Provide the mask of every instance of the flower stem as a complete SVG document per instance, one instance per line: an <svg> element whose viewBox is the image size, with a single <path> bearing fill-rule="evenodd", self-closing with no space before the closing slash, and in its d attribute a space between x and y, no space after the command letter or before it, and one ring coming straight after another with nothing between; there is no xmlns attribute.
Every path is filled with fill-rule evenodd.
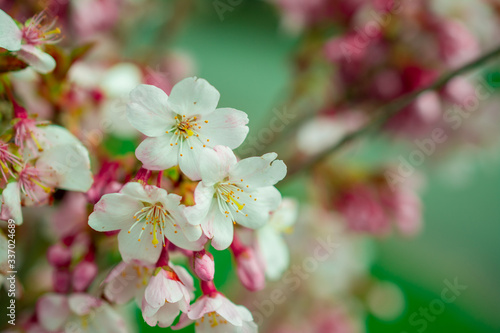
<svg viewBox="0 0 500 333"><path fill-rule="evenodd" d="M214 294L217 293L217 290L213 282L214 281L206 281L200 280L201 289L204 295L208 295L209 296Z"/></svg>
<svg viewBox="0 0 500 333"><path fill-rule="evenodd" d="M156 267L161 267L168 266L169 261L168 244L169 240L165 239L165 246L162 246L162 250L161 251L160 256L156 264Z"/></svg>

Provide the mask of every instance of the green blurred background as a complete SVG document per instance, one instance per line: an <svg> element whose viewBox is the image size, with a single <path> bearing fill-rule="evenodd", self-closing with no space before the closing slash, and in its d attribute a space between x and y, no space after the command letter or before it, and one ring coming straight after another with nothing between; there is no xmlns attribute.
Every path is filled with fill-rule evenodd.
<svg viewBox="0 0 500 333"><path fill-rule="evenodd" d="M367 318L367 332L400 333L418 332L417 327L410 324L410 316L421 307L428 307L431 301L439 297L444 287L443 281L456 279L469 288L426 328L427 333L468 332L481 333L500 332L500 264L498 260L500 252L500 159L489 156L485 164L481 159L464 156L465 164L468 172L461 174L461 184L454 184L446 180L443 171L428 162L420 171L427 175L428 181L423 194L425 228L420 235L412 239L403 239L395 237L377 242L378 258L372 270L376 277L396 283L403 290L406 300L406 308L402 316L391 322L385 322L372 317ZM297 38L286 34L280 28L279 17L267 3L247 0L223 13L223 19L218 15L213 2L207 1L190 17L173 42L173 48L186 52L192 56L196 65L196 73L218 88L222 96L220 105L242 109L250 115L250 137L266 124L268 114L284 94L291 77L291 63L290 54L298 42ZM361 159L384 153L384 158L397 158L401 148L388 143L382 138L378 138L358 153ZM154 29L154 22L161 19L162 11L158 11L158 17L151 20L152 25L138 27L136 36L137 42L128 45L148 44L145 37L150 29ZM298 185L291 183L284 189L285 193L292 194ZM144 324L140 327L142 332L160 331ZM226 279L226 275L219 270L218 283ZM222 252L221 256L230 261L228 254ZM143 322L138 312L138 323ZM195 330L191 327L184 331L191 332Z"/></svg>

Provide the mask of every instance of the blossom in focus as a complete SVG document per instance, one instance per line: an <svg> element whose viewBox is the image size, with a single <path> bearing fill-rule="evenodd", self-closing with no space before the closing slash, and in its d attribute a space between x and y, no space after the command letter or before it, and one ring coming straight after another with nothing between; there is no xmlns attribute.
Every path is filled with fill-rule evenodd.
<svg viewBox="0 0 500 333"><path fill-rule="evenodd" d="M129 262L134 259L143 261L145 263L155 264L158 259L166 238L175 245L188 250L201 250L203 245L198 241L202 235L201 226L188 223L183 213L180 203L181 197L173 193L168 194L166 190L152 185L144 185L137 182L129 182L117 193L105 194L94 207L94 211L89 217L89 225L98 232L121 230L118 235L119 249L124 261Z"/></svg>
<svg viewBox="0 0 500 333"><path fill-rule="evenodd" d="M0 47L16 53L19 58L28 64L36 71L43 74L51 72L56 67L56 62L52 56L42 51L40 45L54 43L59 41L59 36L60 32L59 28L54 28L55 21L47 25L42 24L45 17L43 12L26 21L25 25L19 28L15 21L4 11L0 10Z"/></svg>
<svg viewBox="0 0 500 333"><path fill-rule="evenodd" d="M38 300L36 307L36 313L39 324L46 332L67 332L118 333L122 333L129 332L123 319L109 304L102 300L84 293L75 293L67 295L51 293L43 296Z"/></svg>
<svg viewBox="0 0 500 333"><path fill-rule="evenodd" d="M180 320L172 329L180 329L185 327L194 322L195 322L195 330L197 333L212 332L241 332L250 333L257 332L257 325L254 323L252 315L248 309L243 306L234 304L220 293L216 292L214 294L206 295L200 297L192 304L190 309L187 314L182 314Z"/></svg>
<svg viewBox="0 0 500 333"><path fill-rule="evenodd" d="M234 154L230 148L222 146L217 146L212 150L205 150L200 159L202 180L197 186L194 194L195 206L186 207L186 215L191 224L200 224L206 236L212 240L212 246L220 251L227 248L233 240L233 222L248 228L255 229L264 225L269 219L270 212L276 210L281 202L281 194L273 185L284 178L287 170L282 160L276 160L277 154L269 153L259 157L246 158L238 162Z"/></svg>
<svg viewBox="0 0 500 333"><path fill-rule="evenodd" d="M175 85L168 97L163 90L151 85L141 85L132 91L127 108L127 115L130 122L134 127L148 137L139 146L136 151L137 158L143 163L145 168L152 170L161 170L170 168L178 164L182 172L186 174L192 180L200 180L200 157L205 148L211 148L217 145L225 145L232 149L239 147L246 137L248 130L248 117L244 112L229 108L216 109L220 96L219 92L204 79L194 78L186 78Z"/></svg>
<svg viewBox="0 0 500 333"><path fill-rule="evenodd" d="M190 301L193 296L194 287L192 277L183 267L170 264L168 266L160 267L156 269L155 273L151 278L148 285L145 290L141 308L144 320L151 326L155 326L166 327L170 327L180 312L187 313Z"/></svg>
<svg viewBox="0 0 500 333"><path fill-rule="evenodd" d="M256 231L256 243L259 254L264 264L266 277L271 280L275 280L279 279L288 267L290 260L290 256L288 247L283 238L283 233L290 233L298 217L298 204L294 199L288 198L284 198L279 208L272 214L268 223Z"/></svg>

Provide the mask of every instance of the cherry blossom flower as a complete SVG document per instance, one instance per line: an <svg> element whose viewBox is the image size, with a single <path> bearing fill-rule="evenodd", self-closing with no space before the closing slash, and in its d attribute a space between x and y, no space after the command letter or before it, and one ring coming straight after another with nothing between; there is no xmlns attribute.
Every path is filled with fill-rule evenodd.
<svg viewBox="0 0 500 333"><path fill-rule="evenodd" d="M253 157L244 159L238 162L230 148L222 146L217 146L212 150L204 150L199 162L204 166L201 170L202 180L196 188L194 196L196 205L186 208L186 215L191 224L201 224L204 232L208 238L212 239L212 246L220 251L227 248L233 240L233 222L238 223L248 228L255 229L260 227L268 221L270 212L277 209L281 201L281 195L274 185L285 177L286 167L282 160L276 160L277 154L273 153L266 154L261 157Z"/></svg>
<svg viewBox="0 0 500 333"><path fill-rule="evenodd" d="M290 232L298 217L298 203L293 199L289 198L285 198L278 210L273 213L268 223L256 231L257 243L257 248L264 264L266 277L272 280L276 280L280 278L289 265L290 257L288 247L282 236L283 233Z"/></svg>
<svg viewBox="0 0 500 333"><path fill-rule="evenodd" d="M170 327L181 311L185 313L188 311L190 301L193 296L194 287L192 277L183 267L172 265L170 262L169 266L160 267L156 269L155 274L151 278L148 285L145 290L141 308L144 320L151 326Z"/></svg>
<svg viewBox="0 0 500 333"><path fill-rule="evenodd" d="M211 148L217 145L225 145L232 149L237 148L244 140L248 132L248 117L244 112L229 108L216 109L220 96L219 92L205 80L193 77L182 80L173 87L169 97L158 87L147 85L140 85L131 92L131 100L128 104L127 113L130 123L147 137L139 146L136 151L137 158L143 163L145 168L152 170L162 170L178 165L183 173L193 180L200 180L199 159L204 148Z"/></svg>
<svg viewBox="0 0 500 333"><path fill-rule="evenodd" d="M105 285L104 290L104 294L108 300L118 304L124 304L128 302L132 299L135 299L136 303L140 305L148 282L154 271L154 267L150 265L145 265L138 261L133 261L129 263L122 262L116 266L106 278L104 281Z"/></svg>
<svg viewBox="0 0 500 333"><path fill-rule="evenodd" d="M38 300L36 307L36 312L39 323L42 328L49 332L79 332L106 333L110 332L115 333L122 333L129 332L122 317L106 302L84 293L76 293L68 295L50 293L43 296Z"/></svg>
<svg viewBox="0 0 500 333"><path fill-rule="evenodd" d="M165 243L165 237L174 244L182 248L192 250L201 250L203 245L201 241L202 232L199 225L192 225L188 223L182 211L183 207L180 203L181 197L175 194L168 194L166 190L152 185L144 185L137 182L129 182L119 192L104 195L94 208L94 212L89 216L89 225L97 231L103 232L107 231L120 230L118 235L119 249L124 261L129 262L134 259L143 261L145 263L155 264L159 257L162 247Z"/></svg>
<svg viewBox="0 0 500 333"><path fill-rule="evenodd" d="M181 329L195 322L195 329L197 333L212 332L240 332L248 333L257 332L257 325L254 323L252 315L246 307L240 305L236 305L219 292L208 295L205 295L199 298L196 302L192 304L190 309L187 314L182 314L178 323L172 329Z"/></svg>
<svg viewBox="0 0 500 333"><path fill-rule="evenodd" d="M54 58L40 49L40 45L55 43L60 40L59 36L60 32L59 28L54 28L55 21L47 25L42 25L45 15L43 12L35 16L27 21L24 26L20 29L14 20L7 14L0 9L0 30L1 34L0 41L0 47L16 53L19 58L28 64L36 71L43 74L53 71L56 65Z"/></svg>

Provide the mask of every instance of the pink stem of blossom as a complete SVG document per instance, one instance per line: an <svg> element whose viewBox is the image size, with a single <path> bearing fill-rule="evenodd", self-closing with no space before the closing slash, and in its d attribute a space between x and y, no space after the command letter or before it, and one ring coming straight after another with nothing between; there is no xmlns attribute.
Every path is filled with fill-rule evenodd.
<svg viewBox="0 0 500 333"><path fill-rule="evenodd" d="M151 175L151 171L142 167L141 167L137 173L135 177L136 180L140 182L142 181L143 183L147 184Z"/></svg>
<svg viewBox="0 0 500 333"><path fill-rule="evenodd" d="M157 177L157 187L161 187L162 183L163 173L163 171L159 171Z"/></svg>
<svg viewBox="0 0 500 333"><path fill-rule="evenodd" d="M234 232L233 242L231 243L230 248L232 251L235 257L237 257L241 254L247 250L247 248L241 241L238 236L236 232Z"/></svg>
<svg viewBox="0 0 500 333"><path fill-rule="evenodd" d="M200 283L203 294L206 295L211 296L217 293L217 290L213 282L214 281L205 281L201 280Z"/></svg>
<svg viewBox="0 0 500 333"><path fill-rule="evenodd" d="M16 102L15 98L11 89L8 84L7 84L2 80L5 90L6 93L13 106L14 112L14 117L17 118L22 118L24 119L28 117L27 111Z"/></svg>
<svg viewBox="0 0 500 333"><path fill-rule="evenodd" d="M169 262L169 257L168 246L169 242L166 238L165 241L164 245L160 254L160 256L156 264L156 267L161 267L168 266Z"/></svg>

